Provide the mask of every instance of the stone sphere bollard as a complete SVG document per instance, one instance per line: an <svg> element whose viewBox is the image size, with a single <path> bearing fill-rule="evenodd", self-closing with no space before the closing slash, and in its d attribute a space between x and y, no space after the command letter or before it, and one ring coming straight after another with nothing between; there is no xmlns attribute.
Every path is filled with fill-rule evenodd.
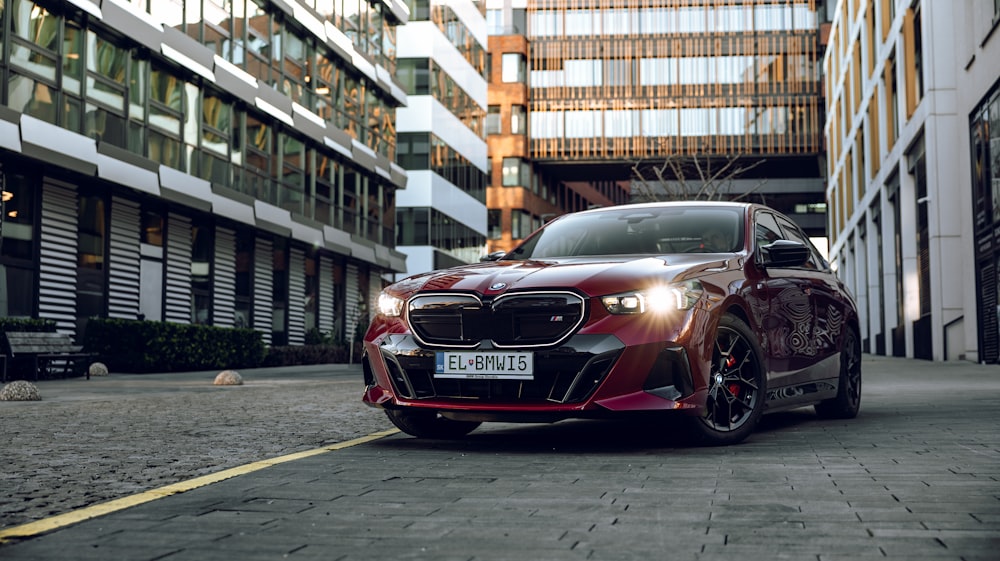
<svg viewBox="0 0 1000 561"><path fill-rule="evenodd" d="M17 380L11 382L3 387L0 391L0 401L40 401L41 397L36 386L33 384L24 380Z"/></svg>
<svg viewBox="0 0 1000 561"><path fill-rule="evenodd" d="M243 380L240 374L234 370L224 370L217 375L214 381L214 385L243 385Z"/></svg>
<svg viewBox="0 0 1000 561"><path fill-rule="evenodd" d="M89 367L89 375L93 377L100 376L109 376L109 371L106 365L100 362L94 362Z"/></svg>

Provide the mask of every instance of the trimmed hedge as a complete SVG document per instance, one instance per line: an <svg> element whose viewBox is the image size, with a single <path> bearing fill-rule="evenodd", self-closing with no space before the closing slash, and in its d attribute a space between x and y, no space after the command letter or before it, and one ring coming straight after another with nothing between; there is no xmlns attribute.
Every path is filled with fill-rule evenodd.
<svg viewBox="0 0 1000 561"><path fill-rule="evenodd" d="M83 342L84 350L96 353L112 372L134 372L138 373L250 368L258 367L263 363L267 350L260 333L250 329L237 329L200 325L190 325L134 320L92 318L88 322Z"/></svg>
<svg viewBox="0 0 1000 561"><path fill-rule="evenodd" d="M0 332L56 332L56 323L52 320L48 319L26 318L4 317L0 319Z"/></svg>
<svg viewBox="0 0 1000 561"><path fill-rule="evenodd" d="M303 346L274 346L270 347L262 365L267 367L280 366L305 365L339 363L349 363L349 348L343 344L308 344ZM360 353L355 355L355 361L360 360Z"/></svg>

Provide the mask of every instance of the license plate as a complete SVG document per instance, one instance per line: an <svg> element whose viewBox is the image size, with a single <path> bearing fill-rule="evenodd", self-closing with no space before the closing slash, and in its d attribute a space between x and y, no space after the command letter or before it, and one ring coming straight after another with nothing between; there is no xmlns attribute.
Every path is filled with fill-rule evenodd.
<svg viewBox="0 0 1000 561"><path fill-rule="evenodd" d="M521 352L437 352L435 377L440 378L475 379L499 379L530 380L533 376L533 354Z"/></svg>

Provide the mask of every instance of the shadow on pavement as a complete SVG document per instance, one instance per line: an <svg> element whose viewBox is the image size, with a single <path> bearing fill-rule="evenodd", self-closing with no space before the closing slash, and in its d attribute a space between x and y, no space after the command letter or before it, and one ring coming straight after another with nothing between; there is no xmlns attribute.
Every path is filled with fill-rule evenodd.
<svg viewBox="0 0 1000 561"><path fill-rule="evenodd" d="M609 454L628 452L658 452L668 448L679 451L713 449L692 442L681 419L655 416L624 419L567 420L551 424L485 424L466 437L454 440L419 439L403 434L396 438L382 440L371 444L398 451L428 449L462 452L508 453ZM770 414L763 417L754 434L736 447L753 443L756 435L774 433L821 421L810 408Z"/></svg>

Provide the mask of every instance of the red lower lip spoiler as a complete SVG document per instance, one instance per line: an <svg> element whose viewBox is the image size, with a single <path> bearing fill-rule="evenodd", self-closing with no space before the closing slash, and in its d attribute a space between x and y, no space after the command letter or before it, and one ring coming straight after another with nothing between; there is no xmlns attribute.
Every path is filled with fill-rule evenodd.
<svg viewBox="0 0 1000 561"><path fill-rule="evenodd" d="M696 409L697 405L690 403L698 394L689 397L684 401L676 401L664 399L643 391L601 400L594 402L598 405L612 411L663 410L677 410Z"/></svg>

